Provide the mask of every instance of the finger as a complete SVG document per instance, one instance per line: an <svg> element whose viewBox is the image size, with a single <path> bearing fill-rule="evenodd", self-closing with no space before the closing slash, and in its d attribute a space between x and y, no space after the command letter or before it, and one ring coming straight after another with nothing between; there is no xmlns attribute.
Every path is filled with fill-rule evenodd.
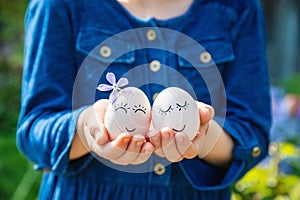
<svg viewBox="0 0 300 200"><path fill-rule="evenodd" d="M203 135L201 136L205 136L207 133L209 126L210 123L208 122L209 123L201 124L201 125L199 129L199 133Z"/></svg>
<svg viewBox="0 0 300 200"><path fill-rule="evenodd" d="M148 134L149 136L149 141L153 144L155 153L159 156L161 157L165 157L164 153L162 149L161 138L162 140L161 133L159 132L155 132L153 131Z"/></svg>
<svg viewBox="0 0 300 200"><path fill-rule="evenodd" d="M99 131L96 137L96 141L99 146L101 146L105 144L110 141L109 139L109 135L107 130L104 124L100 124L100 133Z"/></svg>
<svg viewBox="0 0 300 200"><path fill-rule="evenodd" d="M161 130L162 140L162 147L164 154L169 161L172 162L177 162L183 159L183 158L179 152L177 148L176 143L174 138L174 134L172 130L169 128L164 128Z"/></svg>
<svg viewBox="0 0 300 200"><path fill-rule="evenodd" d="M136 159L141 150L142 146L146 141L144 137L145 136L139 135L134 135L131 140L126 151L120 157L113 161L118 164L127 165L129 164Z"/></svg>
<svg viewBox="0 0 300 200"><path fill-rule="evenodd" d="M186 152L188 155L188 152L193 151L198 155L198 153L199 155L205 143L205 135L201 133L198 133L192 142L192 144L188 150Z"/></svg>
<svg viewBox="0 0 300 200"><path fill-rule="evenodd" d="M206 123L211 120L214 116L214 111L213 107L207 104L201 103L203 102L197 102L199 112L201 123L201 124Z"/></svg>
<svg viewBox="0 0 300 200"><path fill-rule="evenodd" d="M163 149L161 148L162 149L158 149L154 151L157 156L158 154L158 156L163 158L167 156L165 155Z"/></svg>
<svg viewBox="0 0 300 200"><path fill-rule="evenodd" d="M131 136L127 133L121 133L116 139L111 142L108 143L103 146L102 147L98 146L99 148L96 149L96 153L97 153L101 156L103 156L109 159L110 160L115 160L123 154L126 150L128 146L132 136Z"/></svg>
<svg viewBox="0 0 300 200"><path fill-rule="evenodd" d="M205 107L209 110L212 117L214 117L215 111L214 113L214 109L211 105L203 103L204 102L198 102L197 100L197 104L198 108L201 107Z"/></svg>
<svg viewBox="0 0 300 200"><path fill-rule="evenodd" d="M182 155L184 158L191 159L197 156L201 151L203 144L203 139L201 135L202 134L197 134L193 141L189 141L188 138L184 138L185 141L181 141L185 143L183 146L186 146L183 148L181 147L182 149L179 151L183 152ZM178 144L177 143L177 147L180 148L180 145ZM180 139L182 139L181 137ZM188 144L188 148L187 146Z"/></svg>
<svg viewBox="0 0 300 200"><path fill-rule="evenodd" d="M211 118L211 114L209 110L210 109L208 109L205 107L199 107L199 112L201 124L204 124L208 122Z"/></svg>
<svg viewBox="0 0 300 200"><path fill-rule="evenodd" d="M147 143L144 143L141 151L138 155L136 159L132 162L130 163L134 165L141 164L147 161L151 155L154 151L154 146L149 142L145 142Z"/></svg>
<svg viewBox="0 0 300 200"><path fill-rule="evenodd" d="M84 124L84 132L85 136L89 138L89 140L94 142L96 141L99 146L100 144L100 146L108 142L109 140L108 132L107 131L104 125L105 124L100 124L100 127L91 126L87 124Z"/></svg>
<svg viewBox="0 0 300 200"><path fill-rule="evenodd" d="M84 135L86 143L84 143L88 145L88 149L93 150L92 147L95 142L95 140L93 136L91 134L90 129L88 125L84 124L84 128L83 126L84 131Z"/></svg>
<svg viewBox="0 0 300 200"><path fill-rule="evenodd" d="M95 102L94 107L94 111L96 119L98 123L104 123L104 118L108 104L109 104L109 101L106 99L102 99Z"/></svg>
<svg viewBox="0 0 300 200"><path fill-rule="evenodd" d="M100 156L104 158L109 159L104 155L102 153L102 149L103 147L98 145L95 139L95 137L94 139L90 133L89 128L88 130L87 126L84 126L85 132L85 136L87 143L88 146L87 147L90 151L94 152Z"/></svg>
<svg viewBox="0 0 300 200"><path fill-rule="evenodd" d="M103 127L100 125L104 123L104 118L106 110L107 105L107 101L104 99L98 101L93 105L94 106L87 109L91 109L88 116L89 119L84 126L87 126L89 130L90 135L95 139L97 138L95 137L99 137L99 132L101 132L103 131ZM105 133L105 136L109 134L106 134L106 131L102 132Z"/></svg>
<svg viewBox="0 0 300 200"><path fill-rule="evenodd" d="M204 104L207 109L209 110L211 116L211 120L215 115L215 111L214 109L211 105L205 104Z"/></svg>
<svg viewBox="0 0 300 200"><path fill-rule="evenodd" d="M192 158L196 156L197 154L191 146L192 146L192 142L191 142L186 134L182 133L177 133L175 136L175 137L177 148L181 155L185 158L191 159Z"/></svg>
<svg viewBox="0 0 300 200"><path fill-rule="evenodd" d="M183 157L189 159L191 159L199 155L205 143L205 135L198 132L196 136L193 140L194 141L189 141L190 143L188 147L183 154Z"/></svg>

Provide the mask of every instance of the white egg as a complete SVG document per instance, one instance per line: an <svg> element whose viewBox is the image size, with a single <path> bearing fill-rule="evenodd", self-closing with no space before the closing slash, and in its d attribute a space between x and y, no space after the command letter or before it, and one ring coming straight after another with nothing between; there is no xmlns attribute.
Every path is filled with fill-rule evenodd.
<svg viewBox="0 0 300 200"><path fill-rule="evenodd" d="M138 88L132 87L128 87L123 89L117 93L117 98L115 102L108 105L105 116L104 123L110 135L111 139L115 139L120 133L126 132L132 135L139 134L146 136L150 126L151 110L150 102L144 92Z"/></svg>
<svg viewBox="0 0 300 200"><path fill-rule="evenodd" d="M160 129L164 127L168 127L172 128L176 132L182 132L186 134L190 140L193 140L196 135L200 125L200 118L196 102L185 90L175 87L170 87L165 89L161 92L159 94L156 98L153 104L152 109L152 122L155 129Z"/></svg>

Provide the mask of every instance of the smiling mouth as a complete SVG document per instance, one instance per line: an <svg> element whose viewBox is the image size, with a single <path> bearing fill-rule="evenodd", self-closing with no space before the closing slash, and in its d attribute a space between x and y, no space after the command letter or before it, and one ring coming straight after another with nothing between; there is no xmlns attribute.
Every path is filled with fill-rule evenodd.
<svg viewBox="0 0 300 200"><path fill-rule="evenodd" d="M184 125L182 129L178 130L173 128L172 130L176 132L182 132L186 127L186 125Z"/></svg>
<svg viewBox="0 0 300 200"><path fill-rule="evenodd" d="M136 128L131 129L131 130L126 127L125 128L127 132L132 132L136 130Z"/></svg>

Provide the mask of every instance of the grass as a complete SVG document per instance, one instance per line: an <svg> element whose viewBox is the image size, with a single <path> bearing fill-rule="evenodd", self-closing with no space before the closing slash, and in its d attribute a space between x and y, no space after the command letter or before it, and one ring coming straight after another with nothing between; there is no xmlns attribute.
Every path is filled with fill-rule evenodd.
<svg viewBox="0 0 300 200"><path fill-rule="evenodd" d="M0 131L0 150L1 154L0 161L0 200L12 199L19 200L36 199L37 197L39 184L41 176L41 173L33 170L33 166L17 149L15 143L15 132L6 132Z"/></svg>

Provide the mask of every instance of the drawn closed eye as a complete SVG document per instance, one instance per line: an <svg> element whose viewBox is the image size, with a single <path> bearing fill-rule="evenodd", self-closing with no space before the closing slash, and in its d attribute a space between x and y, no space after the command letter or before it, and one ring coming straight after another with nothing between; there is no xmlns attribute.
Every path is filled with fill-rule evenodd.
<svg viewBox="0 0 300 200"><path fill-rule="evenodd" d="M115 112L119 110L123 110L127 115L127 110L131 109L129 108L131 107L127 107L127 104L122 105L124 104L122 103L118 104L115 106Z"/></svg>
<svg viewBox="0 0 300 200"><path fill-rule="evenodd" d="M135 106L131 109L135 112L133 113L141 112L145 114L146 114L147 109L143 106L141 105L136 106L138 105L133 105Z"/></svg>
<svg viewBox="0 0 300 200"><path fill-rule="evenodd" d="M167 115L169 112L170 114L173 109L172 106L169 106L168 109L165 110L159 109L158 113L160 113L162 115Z"/></svg>
<svg viewBox="0 0 300 200"><path fill-rule="evenodd" d="M182 105L178 103L176 103L176 107L180 112L182 109L186 110L186 109L189 105L186 100L183 105Z"/></svg>

